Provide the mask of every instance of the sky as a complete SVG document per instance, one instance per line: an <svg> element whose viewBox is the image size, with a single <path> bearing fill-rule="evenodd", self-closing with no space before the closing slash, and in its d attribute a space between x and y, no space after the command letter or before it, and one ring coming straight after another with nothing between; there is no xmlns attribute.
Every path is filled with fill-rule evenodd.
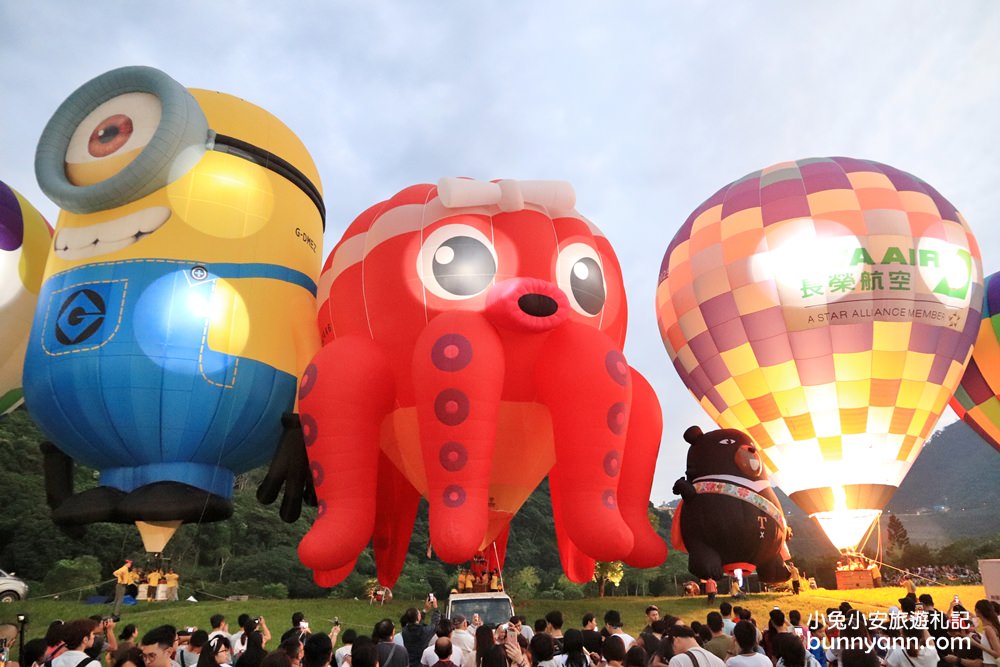
<svg viewBox="0 0 1000 667"><path fill-rule="evenodd" d="M577 191L577 209L601 228L615 248L623 268L631 316L625 356L655 387L664 412L664 432L652 493L654 503L673 499L670 486L684 472L684 429L696 424L709 431L713 424L680 382L660 341L653 304L658 271L667 244L692 210L722 186L750 172L781 161L835 155L872 159L908 171L933 185L961 211L979 239L986 275L1000 270L1000 4L989 0L942 3L928 0L812 2L786 1L735 2L461 1L199 2L187 1L0 3L0 179L17 189L53 223L58 209L38 190L33 171L34 148L45 124L60 103L78 86L105 71L130 64L159 68L187 87L224 91L255 103L279 117L302 139L318 165L327 207L326 254L358 213L407 186L449 176L567 180Z"/></svg>

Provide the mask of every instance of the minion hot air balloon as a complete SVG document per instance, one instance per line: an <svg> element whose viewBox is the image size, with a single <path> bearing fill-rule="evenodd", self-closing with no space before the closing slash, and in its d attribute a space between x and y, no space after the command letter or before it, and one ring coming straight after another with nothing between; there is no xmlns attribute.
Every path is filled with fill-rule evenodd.
<svg viewBox="0 0 1000 667"><path fill-rule="evenodd" d="M0 387L0 416L9 412L22 403L22 372L27 338L47 256L51 229L39 212L18 193L0 181L0 285L3 291L0 295Z"/></svg>
<svg viewBox="0 0 1000 667"><path fill-rule="evenodd" d="M748 175L719 190L693 212L670 243L661 267L656 303L660 331L674 366L697 400L722 428L740 429L752 435L776 484L821 525L836 548L851 549L862 539L911 466L961 378L978 331L983 290L979 249L961 214L932 187L906 172L876 162L837 157L782 163Z"/></svg>
<svg viewBox="0 0 1000 667"><path fill-rule="evenodd" d="M25 368L25 400L33 418L57 447L48 451L47 468L55 523L212 521L230 516L234 475L269 461L282 434L282 417L294 408L297 377L320 344L314 318L324 213L318 176L311 157L296 136L268 111L223 93L186 89L164 73L148 67L124 67L96 77L69 96L45 127L36 156L36 172L42 190L62 208L33 325ZM100 471L100 486L68 498L69 490L57 488L61 453Z"/></svg>

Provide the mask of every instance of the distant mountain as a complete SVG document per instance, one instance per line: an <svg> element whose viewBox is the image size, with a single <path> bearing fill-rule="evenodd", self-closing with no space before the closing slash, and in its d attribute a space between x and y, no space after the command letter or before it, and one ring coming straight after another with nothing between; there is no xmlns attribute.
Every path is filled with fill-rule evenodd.
<svg viewBox="0 0 1000 667"><path fill-rule="evenodd" d="M962 422L955 422L936 433L928 442L887 508L899 516L907 529L911 542L924 542L932 546L939 546L963 537L985 536L1000 533L1000 513L996 510L1000 495L1000 454Z"/></svg>
<svg viewBox="0 0 1000 667"><path fill-rule="evenodd" d="M889 510L899 514L912 514L922 510L931 510L936 506L948 506L951 511L972 510L990 505L995 509L1000 493L1000 454L983 440L963 422L954 422L936 433L927 443L890 503Z"/></svg>

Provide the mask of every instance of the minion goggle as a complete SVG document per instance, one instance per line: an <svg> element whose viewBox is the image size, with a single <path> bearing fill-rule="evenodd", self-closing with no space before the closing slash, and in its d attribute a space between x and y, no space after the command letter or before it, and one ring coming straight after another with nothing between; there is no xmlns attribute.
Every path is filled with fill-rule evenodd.
<svg viewBox="0 0 1000 667"><path fill-rule="evenodd" d="M35 170L40 187L47 196L63 209L80 214L91 213L121 206L157 191L186 174L207 151L223 152L254 163L285 178L305 193L318 209L325 229L325 209L319 189L306 175L285 159L254 144L213 131L197 101L183 86L159 70L141 65L116 69L96 77L73 92L59 107L44 129L36 151Z"/></svg>

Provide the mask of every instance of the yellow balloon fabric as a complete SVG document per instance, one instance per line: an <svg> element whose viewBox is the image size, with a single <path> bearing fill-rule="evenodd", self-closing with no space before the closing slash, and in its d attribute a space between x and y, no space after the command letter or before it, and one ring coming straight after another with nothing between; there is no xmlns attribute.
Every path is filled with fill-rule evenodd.
<svg viewBox="0 0 1000 667"><path fill-rule="evenodd" d="M963 375L978 328L983 291L980 251L962 216L936 190L908 173L871 161L834 157L784 162L746 176L720 190L693 212L668 247L660 272L656 303L660 331L674 367L700 404L721 427L747 430L758 444L774 481L801 507L819 521L837 548L855 547L903 479Z"/></svg>
<svg viewBox="0 0 1000 667"><path fill-rule="evenodd" d="M3 287L0 297L0 416L12 411L23 402L22 373L25 353L32 317L42 280L52 230L41 214L15 190L0 181L0 283Z"/></svg>

